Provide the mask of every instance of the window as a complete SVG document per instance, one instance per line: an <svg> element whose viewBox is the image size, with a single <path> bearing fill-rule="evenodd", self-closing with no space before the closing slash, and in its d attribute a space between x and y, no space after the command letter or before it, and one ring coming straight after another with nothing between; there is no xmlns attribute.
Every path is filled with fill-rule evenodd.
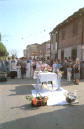
<svg viewBox="0 0 84 129"><path fill-rule="evenodd" d="M75 48L76 49L72 49L71 56L73 60L75 60L77 56L77 49Z"/></svg>
<svg viewBox="0 0 84 129"><path fill-rule="evenodd" d="M73 35L76 35L78 31L78 22L76 20L73 24Z"/></svg>

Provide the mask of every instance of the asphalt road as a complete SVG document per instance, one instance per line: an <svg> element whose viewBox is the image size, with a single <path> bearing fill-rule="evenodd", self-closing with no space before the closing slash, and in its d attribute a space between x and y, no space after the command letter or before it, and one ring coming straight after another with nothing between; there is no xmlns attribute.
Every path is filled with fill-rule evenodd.
<svg viewBox="0 0 84 129"><path fill-rule="evenodd" d="M32 84L35 84L35 81L31 79L29 80L23 79L25 80L19 80L15 79L13 80L9 79L8 81L4 83L0 83L0 129L84 129L84 89L84 80L81 81L79 86L75 85L73 85L73 83L68 84L64 79L62 82L62 87L67 90L72 92L76 90L78 95L79 100L79 104L62 106L47 106L36 108L31 107L30 102L27 101L26 98L27 95L31 95L31 90L33 89Z"/></svg>

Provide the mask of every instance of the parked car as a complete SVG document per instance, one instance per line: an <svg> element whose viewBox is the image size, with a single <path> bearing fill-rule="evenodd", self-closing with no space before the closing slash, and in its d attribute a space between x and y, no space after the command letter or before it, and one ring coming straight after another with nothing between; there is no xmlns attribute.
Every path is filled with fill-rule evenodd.
<svg viewBox="0 0 84 129"><path fill-rule="evenodd" d="M0 59L0 81L7 81L7 72L6 67L4 61L1 61Z"/></svg>

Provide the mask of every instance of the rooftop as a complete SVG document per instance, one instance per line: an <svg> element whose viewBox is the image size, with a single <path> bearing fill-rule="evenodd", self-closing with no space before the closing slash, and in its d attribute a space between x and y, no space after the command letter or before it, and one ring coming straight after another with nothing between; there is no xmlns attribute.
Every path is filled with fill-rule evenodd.
<svg viewBox="0 0 84 129"><path fill-rule="evenodd" d="M74 14L70 16L65 20L61 23L56 26L51 33L53 32L53 34L56 30L57 31L62 27L67 24L68 24L75 19L77 19L79 17L84 16L84 8L80 8L79 10L74 13L72 13Z"/></svg>

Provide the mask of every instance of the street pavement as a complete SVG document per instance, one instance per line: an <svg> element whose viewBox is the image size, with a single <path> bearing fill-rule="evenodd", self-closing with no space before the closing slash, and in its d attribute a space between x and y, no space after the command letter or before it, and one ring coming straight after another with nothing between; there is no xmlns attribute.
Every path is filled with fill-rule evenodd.
<svg viewBox="0 0 84 129"><path fill-rule="evenodd" d="M83 122L84 114L84 80L82 80L80 81L80 85L74 85L73 82L69 83L65 81L67 80L62 80L62 87L67 90L72 92L76 91L78 95L79 103L77 104L72 105L56 106L48 106L38 107L33 107L31 106L29 101L26 100L26 96L29 95L31 95L31 91L33 88L32 84L36 84L35 80L31 79L25 79L21 80L15 79L9 79L7 80L9 81L0 83L0 129L84 129L84 120Z"/></svg>

